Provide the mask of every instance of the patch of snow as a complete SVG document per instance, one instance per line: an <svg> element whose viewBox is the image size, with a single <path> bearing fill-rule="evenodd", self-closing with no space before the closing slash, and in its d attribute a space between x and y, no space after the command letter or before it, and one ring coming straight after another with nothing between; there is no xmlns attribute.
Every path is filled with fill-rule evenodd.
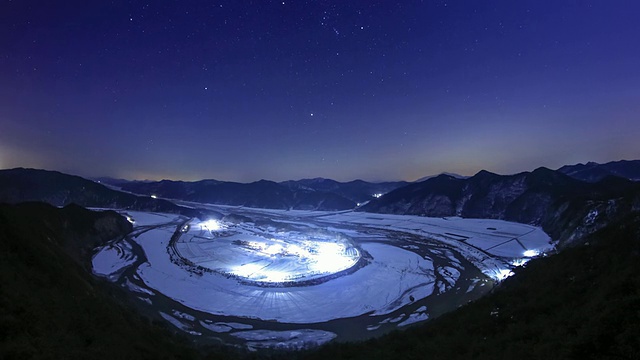
<svg viewBox="0 0 640 360"><path fill-rule="evenodd" d="M143 301L148 304L151 305L152 305L152 300L148 298L144 297L137 297L139 300Z"/></svg>
<svg viewBox="0 0 640 360"><path fill-rule="evenodd" d="M228 332L232 330L232 327L229 326L223 323L212 323L214 324L207 323L203 321L200 321L200 324L205 328L217 333L223 333Z"/></svg>
<svg viewBox="0 0 640 360"><path fill-rule="evenodd" d="M126 279L123 284L127 289L134 292L141 293L149 295L155 295L155 293L132 282L127 279Z"/></svg>
<svg viewBox="0 0 640 360"><path fill-rule="evenodd" d="M94 274L100 276L105 277L112 281L119 279L119 274L136 261L137 257L132 253L131 248L127 246L126 242L121 242L102 247L92 258L92 269Z"/></svg>
<svg viewBox="0 0 640 360"><path fill-rule="evenodd" d="M179 320L172 316L163 312L159 312L160 316L162 317L173 325L181 330L186 332L192 335L203 335L200 333L192 330L191 326L188 325Z"/></svg>
<svg viewBox="0 0 640 360"><path fill-rule="evenodd" d="M400 327L412 324L418 322L427 320L430 316L426 313L422 312L420 313L414 313L410 314L408 318L400 323L399 322L398 327Z"/></svg>
<svg viewBox="0 0 640 360"><path fill-rule="evenodd" d="M172 314L177 317L182 319L191 321L195 321L195 317L189 314L175 310L172 310Z"/></svg>
<svg viewBox="0 0 640 360"><path fill-rule="evenodd" d="M247 346L251 348L270 348L292 350L297 350L319 346L328 342L335 338L337 335L331 332L321 330L309 329L302 329L298 330L277 331L267 330L257 330L243 331L232 333L232 336L247 340Z"/></svg>

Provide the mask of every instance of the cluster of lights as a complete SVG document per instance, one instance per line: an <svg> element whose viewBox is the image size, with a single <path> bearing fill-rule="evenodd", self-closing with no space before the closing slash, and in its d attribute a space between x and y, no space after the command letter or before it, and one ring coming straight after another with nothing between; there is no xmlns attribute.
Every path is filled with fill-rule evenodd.
<svg viewBox="0 0 640 360"><path fill-rule="evenodd" d="M512 261L512 265L515 267L523 266L531 259L527 258L520 258Z"/></svg>
<svg viewBox="0 0 640 360"><path fill-rule="evenodd" d="M228 224L218 219L209 219L202 221L185 224L181 230L183 234L192 231L200 232L199 239L220 240L210 249L197 251L206 253L210 260L211 269L222 273L234 275L247 280L264 283L278 283L304 281L324 278L325 276L346 270L357 264L361 256L360 251L347 240L324 235L315 235L309 236L298 233L278 233L283 238L271 238L256 234L247 234L243 231L228 231L234 229ZM202 236L208 232L212 236ZM221 251L216 251L215 247L220 247Z"/></svg>
<svg viewBox="0 0 640 360"><path fill-rule="evenodd" d="M493 273L491 277L496 280L499 281L505 280L507 278L515 274L513 272L511 269L498 269L493 272Z"/></svg>
<svg viewBox="0 0 640 360"><path fill-rule="evenodd" d="M356 264L360 256L356 248L349 248L341 243L322 241L303 241L298 244L285 242L270 238L270 243L256 241L252 241L247 244L249 248L261 254L266 255L270 259L258 260L235 267L230 271L235 275L253 280L265 282L280 282L294 279L333 273L347 269ZM287 271L282 269L292 269ZM295 264L288 263L293 261Z"/></svg>
<svg viewBox="0 0 640 360"><path fill-rule="evenodd" d="M371 195L375 198L379 198L384 194L378 193Z"/></svg>
<svg viewBox="0 0 640 360"><path fill-rule="evenodd" d="M538 256L540 253L539 251L530 249L523 252L523 258L514 259L511 264L515 267L523 266L534 257ZM508 269L498 269L493 272L491 277L496 280L501 281L514 274L512 270Z"/></svg>

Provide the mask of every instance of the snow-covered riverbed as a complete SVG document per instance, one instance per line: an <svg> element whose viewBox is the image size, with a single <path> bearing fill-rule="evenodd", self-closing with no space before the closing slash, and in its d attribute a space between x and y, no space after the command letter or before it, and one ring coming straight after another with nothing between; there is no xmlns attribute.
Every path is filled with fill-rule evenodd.
<svg viewBox="0 0 640 360"><path fill-rule="evenodd" d="M215 229L203 228L201 224L208 219L186 219L176 215L127 212L135 221L134 235L127 239L100 249L93 259L94 272L115 282L125 269L135 269L134 276L122 283L129 288L143 288L146 293L133 290L143 302L153 304L153 294L163 294L195 313L223 317L244 318L259 321L298 324L294 334L305 334L305 342L314 334L322 334L315 344L335 338L316 324L357 318L364 332L373 332L411 324L430 318L429 304L448 293L463 294L471 292L484 282L477 274L470 278L474 266L491 279L498 280L509 273L512 264L552 248L547 235L539 228L501 221L452 218L432 218L348 212L338 213L227 208L219 207L219 212L245 215L243 222L218 222ZM199 319L193 315L177 317L165 311L160 315L182 330L196 336L222 327L236 338L250 340L254 347L269 346L255 344L256 338L233 333L239 330L211 320ZM320 267L318 255L325 248L330 249L332 257ZM291 283L291 279L319 279L323 281ZM271 330L256 328L262 338ZM288 339L293 344L300 344L299 339ZM141 249L142 254L134 254L134 247ZM301 324L308 324L310 329L300 329Z"/></svg>

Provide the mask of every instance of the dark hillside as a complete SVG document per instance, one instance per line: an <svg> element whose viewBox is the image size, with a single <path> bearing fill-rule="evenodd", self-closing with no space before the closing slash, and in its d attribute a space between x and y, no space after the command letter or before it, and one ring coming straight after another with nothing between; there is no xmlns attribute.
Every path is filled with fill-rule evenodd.
<svg viewBox="0 0 640 360"><path fill-rule="evenodd" d="M84 269L82 259L86 259L87 250L113 237L122 236L132 229L127 221L114 212L92 212L76 206L59 209L43 203L27 203L18 205L0 205L0 359L192 359L200 356L196 351L170 336L165 326L152 323L118 304L119 291L95 278Z"/></svg>
<svg viewBox="0 0 640 360"><path fill-rule="evenodd" d="M12 204L29 201L41 201L56 206L64 206L74 203L86 207L110 208L177 213L193 216L197 216L196 212L191 209L184 208L164 200L138 196L113 190L93 181L88 180L81 177L65 174L59 172L33 169L16 168L8 170L0 170L0 202Z"/></svg>
<svg viewBox="0 0 640 360"><path fill-rule="evenodd" d="M122 189L138 194L155 195L165 198L212 204L278 209L327 210L344 210L356 207L356 203L334 192L318 191L305 187L293 187L270 181L262 180L250 183L242 183L211 180L204 180L193 182L163 180L158 182L132 182L122 185Z"/></svg>

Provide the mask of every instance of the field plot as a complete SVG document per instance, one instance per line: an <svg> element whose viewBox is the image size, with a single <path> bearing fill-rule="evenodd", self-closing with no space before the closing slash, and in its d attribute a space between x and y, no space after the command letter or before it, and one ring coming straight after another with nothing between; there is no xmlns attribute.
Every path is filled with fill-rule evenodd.
<svg viewBox="0 0 640 360"><path fill-rule="evenodd" d="M328 276L348 269L356 265L361 258L360 250L345 237L337 233L309 233L291 232L283 234L270 234L260 235L253 229L241 226L230 227L216 220L190 224L173 246L181 257L202 268L212 270L221 274L233 275L248 282L265 286L271 284L292 286L313 280L315 283Z"/></svg>

